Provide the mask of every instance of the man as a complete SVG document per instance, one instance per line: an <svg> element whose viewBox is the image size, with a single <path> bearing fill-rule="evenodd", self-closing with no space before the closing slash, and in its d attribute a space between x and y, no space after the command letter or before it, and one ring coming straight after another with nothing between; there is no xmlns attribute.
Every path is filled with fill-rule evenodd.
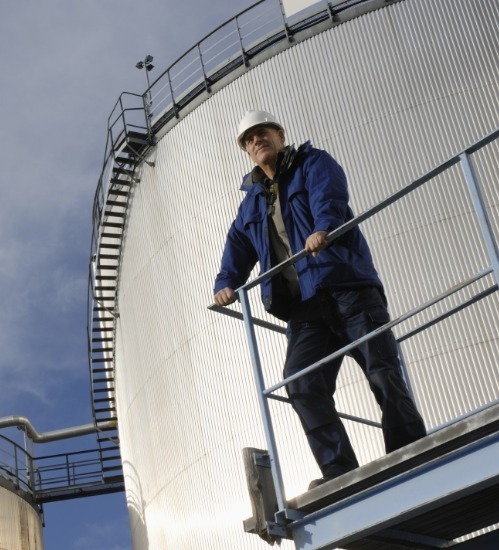
<svg viewBox="0 0 499 550"><path fill-rule="evenodd" d="M215 282L214 299L218 306L228 305L236 299L235 290L246 282L253 267L259 261L262 273L303 249L310 253L291 267L261 285L262 299L266 310L287 322L288 347L283 376L288 377L388 322L389 318L382 284L375 269L367 243L357 226L328 246L326 235L352 218L345 174L340 166L327 152L316 149L308 142L297 148L285 145L285 130L273 115L264 111L248 111L240 123L237 142L255 164L255 168L245 177L241 188L246 194L228 233L220 270ZM287 384L286 388L291 402L300 419L312 452L322 472L322 478L311 482L310 489L357 467L358 463L345 429L336 411L333 397L336 380L342 361L341 356L320 369ZM409 395L401 374L396 342L392 333L388 331L362 344L350 352L365 374L382 412L382 428L387 453L425 436L426 432L422 419Z"/></svg>

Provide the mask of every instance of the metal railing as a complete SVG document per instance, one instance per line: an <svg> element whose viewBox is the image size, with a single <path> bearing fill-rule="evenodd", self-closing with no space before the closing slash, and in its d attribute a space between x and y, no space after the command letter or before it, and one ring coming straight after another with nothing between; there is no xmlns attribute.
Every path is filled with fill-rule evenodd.
<svg viewBox="0 0 499 550"><path fill-rule="evenodd" d="M264 375L256 338L255 325L283 333L282 327L253 317L248 295L249 291L309 254L303 250L236 290L242 307L242 313L218 306L209 306L213 310L243 320L247 337L267 444L279 511L286 511L286 501L278 452L268 399L290 402L287 398L274 393L294 380L326 365L337 357L344 355L362 343L387 331L485 277L491 274L494 281L492 285L442 314L424 323L398 338L399 343L447 318L497 291L499 287L499 250L480 187L478 183L470 156L477 151L499 138L499 128L461 153L452 157L424 175L327 235L327 241L331 243L347 232L459 163L463 171L471 200L490 265L439 295L393 320L315 363L269 387L265 387ZM348 415L339 414L343 417L373 425L370 421ZM433 432L461 419L460 417L435 428ZM465 417L484 409L483 405L474 411L470 411ZM404 372L410 385L409 372ZM498 399L484 406L499 403Z"/></svg>
<svg viewBox="0 0 499 550"><path fill-rule="evenodd" d="M0 477L9 481L17 488L18 488L33 495L33 490L32 486L33 480L33 460L30 454L21 446L5 436L0 435Z"/></svg>
<svg viewBox="0 0 499 550"><path fill-rule="evenodd" d="M103 480L100 455L98 449L88 449L79 451L36 457L33 461L33 478L32 489L35 496L41 493L46 493L59 489L75 489L91 485L102 484Z"/></svg>
<svg viewBox="0 0 499 550"><path fill-rule="evenodd" d="M121 464L119 454L112 454L106 458L106 467L102 468L102 451L96 448L35 457L33 452L29 451L28 443L47 443L90 434L97 431L95 425L83 425L40 434L34 428L27 418L14 416L0 418L0 428L16 426L24 433L24 447L12 439L0 434L0 478L10 487L21 490L31 496L34 502L42 503L48 500L58 500L62 495L66 498L111 492L124 489L121 473Z"/></svg>
<svg viewBox="0 0 499 550"><path fill-rule="evenodd" d="M283 41L292 42L298 33L323 22L336 23L341 22L348 12L362 4L372 5L373 9L387 4L390 0L364 0L318 1L308 8L291 17L287 17L282 0L260 0L221 25L204 37L180 57L153 81L144 94L150 101L151 126L156 132L172 119L178 118L181 110L204 92L212 92L212 86L240 67L249 67L253 58L263 51Z"/></svg>

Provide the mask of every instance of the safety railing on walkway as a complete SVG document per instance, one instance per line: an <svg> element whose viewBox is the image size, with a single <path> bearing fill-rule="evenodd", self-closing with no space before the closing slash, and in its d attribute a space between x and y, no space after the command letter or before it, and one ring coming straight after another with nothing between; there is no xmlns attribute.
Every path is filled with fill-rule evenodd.
<svg viewBox="0 0 499 550"><path fill-rule="evenodd" d="M330 244L356 226L367 220L456 165L460 165L462 169L485 248L490 264L479 272L455 284L452 288L416 307L361 338L295 374L269 387L265 387L264 375L256 338L255 325L282 333L284 329L280 326L253 317L248 294L250 290L305 257L308 253L303 250L289 259L237 289L237 293L242 307L242 313L230 309L212 305L210 309L243 320L247 337L257 390L258 398L269 455L279 512L286 512L286 500L280 463L275 434L268 399L274 399L285 402L290 400L274 393L292 381L326 365L336 358L345 355L360 344L389 330L487 276L491 275L494 282L486 289L404 334L398 338L399 343L451 316L499 290L499 250L490 219L487 212L482 192L474 170L471 155L499 138L499 128L493 132L461 153L454 156L424 175L327 235L327 240ZM353 416L339 414L351 420L377 425L367 420ZM499 399L492 403L486 404L467 414L468 416L496 403L499 403ZM435 431L463 418L459 417L434 429ZM408 384L410 385L410 374L405 370Z"/></svg>
<svg viewBox="0 0 499 550"><path fill-rule="evenodd" d="M295 36L309 28L325 22L335 24L347 19L361 4L364 10L369 6L373 9L381 7L394 0L354 0L318 1L296 14L287 16L283 0L260 0L221 25L207 35L194 45L156 78L145 93L150 105L151 125L155 133L172 119L179 118L181 110L193 101L204 92L210 93L214 85L225 77L241 67L249 67L253 58L263 51L283 41L293 42Z"/></svg>
<svg viewBox="0 0 499 550"><path fill-rule="evenodd" d="M7 437L0 435L0 477L9 482L15 487L24 491L32 494L33 470L33 463L31 455L21 446Z"/></svg>
<svg viewBox="0 0 499 550"><path fill-rule="evenodd" d="M101 454L100 449L90 449L35 457L26 449L11 439L0 434L0 484L4 484L7 489L21 490L32 498L33 503L41 504L51 501L115 492L124 490L123 479L121 475L104 477L101 462ZM111 470L120 459L118 454L114 459L110 458L106 467Z"/></svg>

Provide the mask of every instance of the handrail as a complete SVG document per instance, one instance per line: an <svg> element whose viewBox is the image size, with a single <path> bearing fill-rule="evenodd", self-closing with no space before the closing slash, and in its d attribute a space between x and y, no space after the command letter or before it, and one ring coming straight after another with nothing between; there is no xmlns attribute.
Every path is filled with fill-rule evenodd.
<svg viewBox="0 0 499 550"><path fill-rule="evenodd" d="M254 326L258 325L275 330L277 326L252 317L248 291L309 254L305 249L283 262L236 289L242 308L242 316L245 326L265 435L267 442L274 485L279 511L286 511L286 501L280 464L268 400L270 398L288 402L289 400L273 393L293 381L345 354L362 343L377 336L488 275L493 275L494 284L456 307L404 335L399 341L410 337L495 292L499 289L499 251L481 192L469 156L499 138L499 127L492 132L460 153L453 156L433 169L327 235L328 244L352 229L455 165L461 165L490 265L478 273L458 283L443 293L414 308L328 356L271 386L266 389ZM239 318L238 313L213 304L208 308ZM410 387L410 379L402 360L402 367ZM350 418L361 422L365 419ZM436 426L433 431L441 428ZM459 421L455 419L449 423Z"/></svg>
<svg viewBox="0 0 499 550"><path fill-rule="evenodd" d="M331 354L295 374L284 379L280 382L264 390L264 395L271 397L271 394L278 389L303 376L326 365L338 357L346 355L349 351L389 330L426 309L479 280L494 271L491 267L460 283L443 293L429 300L423 304L387 323Z"/></svg>
<svg viewBox="0 0 499 550"><path fill-rule="evenodd" d="M35 457L26 449L11 439L0 434L0 478L12 483L15 488L21 489L33 497L34 501L43 502L45 493L56 488L68 490L76 486L95 487L105 492L107 488L107 484L101 462L101 451L97 448ZM42 433L37 432L29 420L22 416L0 417L0 429L11 427L17 427L23 430L33 443L47 443L75 437L79 437L115 427L115 422L109 422L98 429L94 424L78 426ZM113 486L109 492L114 492L120 488ZM90 458L78 459L83 455L90 456Z"/></svg>
<svg viewBox="0 0 499 550"><path fill-rule="evenodd" d="M32 457L25 449L15 442L0 434L0 456L2 456L0 460L0 478L8 479L18 487L30 493L32 489L32 477L30 473L32 470ZM5 449L5 443L13 448L11 453ZM7 456L4 460L3 455Z"/></svg>

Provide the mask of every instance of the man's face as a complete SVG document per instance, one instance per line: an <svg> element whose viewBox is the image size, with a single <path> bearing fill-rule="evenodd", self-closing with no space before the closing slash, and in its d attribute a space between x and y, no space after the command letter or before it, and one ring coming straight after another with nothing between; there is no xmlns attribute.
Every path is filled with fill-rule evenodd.
<svg viewBox="0 0 499 550"><path fill-rule="evenodd" d="M260 166L275 166L278 153L285 148L285 137L283 131L274 127L264 126L257 126L247 132L244 138L244 144L246 151L254 163Z"/></svg>

